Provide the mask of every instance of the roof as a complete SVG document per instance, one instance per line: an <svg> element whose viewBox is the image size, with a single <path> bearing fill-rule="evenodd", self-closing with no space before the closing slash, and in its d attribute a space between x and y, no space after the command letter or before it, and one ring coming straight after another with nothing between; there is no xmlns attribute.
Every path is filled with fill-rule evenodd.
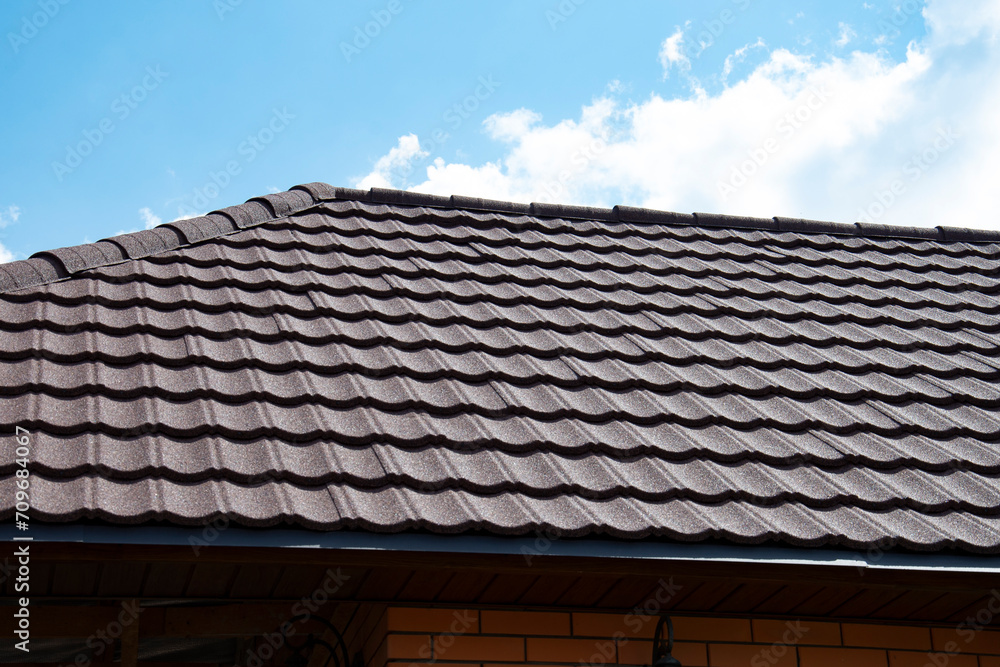
<svg viewBox="0 0 1000 667"><path fill-rule="evenodd" d="M943 227L925 229L672 213L619 206L612 209L502 202L385 190L355 191L314 183L194 218L0 266L0 429L27 428L33 445L32 513L36 521L200 525L222 515L248 528L285 524L309 529L586 537L1000 553L1000 233ZM13 514L14 438L2 438L2 517Z"/></svg>

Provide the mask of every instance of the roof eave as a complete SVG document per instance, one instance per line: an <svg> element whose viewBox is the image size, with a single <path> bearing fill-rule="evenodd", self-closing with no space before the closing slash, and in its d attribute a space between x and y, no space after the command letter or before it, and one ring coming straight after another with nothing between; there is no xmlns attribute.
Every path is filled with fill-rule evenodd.
<svg viewBox="0 0 1000 667"><path fill-rule="evenodd" d="M29 539L35 543L66 543L102 545L183 546L198 550L211 547L289 549L456 554L472 556L514 556L522 558L529 567L535 558L590 559L637 563L688 563L814 567L848 569L855 573L904 571L909 573L1000 574L1000 556L941 553L906 553L873 549L863 552L844 549L749 545L735 545L601 539L549 539L543 536L509 537L478 535L440 535L421 533L401 533L387 534L353 531L318 532L291 528L248 529L234 526L198 529L169 526L119 526L84 524L36 524L32 526ZM11 525L5 525L0 531L0 540L26 539Z"/></svg>

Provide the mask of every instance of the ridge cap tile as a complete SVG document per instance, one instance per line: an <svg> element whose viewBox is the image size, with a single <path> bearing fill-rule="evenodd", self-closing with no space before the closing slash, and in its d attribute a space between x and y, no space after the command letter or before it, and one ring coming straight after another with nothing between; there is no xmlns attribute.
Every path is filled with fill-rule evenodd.
<svg viewBox="0 0 1000 667"><path fill-rule="evenodd" d="M944 240L950 242L1000 242L1000 229L992 230L952 227L950 226L937 226Z"/></svg>
<svg viewBox="0 0 1000 667"><path fill-rule="evenodd" d="M616 205L612 210L621 222L653 224L670 224L688 226L695 226L697 218L692 214L688 214L622 205Z"/></svg>
<svg viewBox="0 0 1000 667"><path fill-rule="evenodd" d="M322 182L314 182L293 186L289 191L303 191L310 195L316 203L323 201L337 199L337 189L330 185Z"/></svg>
<svg viewBox="0 0 1000 667"><path fill-rule="evenodd" d="M695 212L693 215L696 225L734 229L772 230L777 231L778 225L774 218L760 218L709 213Z"/></svg>
<svg viewBox="0 0 1000 667"><path fill-rule="evenodd" d="M13 281L8 284L0 285L0 291L5 292L48 283L61 279L67 276L61 262L56 262L45 256L30 258L1 265Z"/></svg>
<svg viewBox="0 0 1000 667"><path fill-rule="evenodd" d="M933 241L939 241L943 239L939 228L924 228L897 226L860 222L857 222L853 224L858 229L858 235L871 238L914 238L925 239Z"/></svg>
<svg viewBox="0 0 1000 667"><path fill-rule="evenodd" d="M272 216L278 218L285 217L293 213L309 207L314 204L314 199L308 193L300 191L287 191L250 198L246 203L256 202L264 205L271 209Z"/></svg>
<svg viewBox="0 0 1000 667"><path fill-rule="evenodd" d="M370 202L370 190L365 190L350 188L338 187L334 187L335 199L340 200L349 200L366 202Z"/></svg>
<svg viewBox="0 0 1000 667"><path fill-rule="evenodd" d="M823 221L816 220L775 216L773 219L777 226L777 230L783 232L813 234L855 234L856 228L852 224Z"/></svg>
<svg viewBox="0 0 1000 667"><path fill-rule="evenodd" d="M1000 243L1000 231L941 226L934 228L905 227L862 223L846 224L776 216L769 219L702 213L689 214L621 205L610 209L538 202L527 204L456 195L448 197L383 188L364 190L336 187L320 182L295 185L287 191L254 197L243 204L216 210L205 216L166 223L156 228L110 237L94 243L37 252L27 259L4 265L4 279L0 281L0 292L53 282L87 269L145 257L221 236L304 210L321 201L349 200L382 204L498 212L540 217L551 217L633 223L756 229L766 231L847 235L875 238L921 239L946 243Z"/></svg>
<svg viewBox="0 0 1000 667"><path fill-rule="evenodd" d="M116 245L121 249L124 256L130 259L138 259L153 254L148 245L148 230L140 230L142 231L118 235L113 237L109 237L103 240Z"/></svg>
<svg viewBox="0 0 1000 667"><path fill-rule="evenodd" d="M163 225L161 225L150 230L161 242L165 250L171 250L181 246L185 245L184 238L176 230Z"/></svg>
<svg viewBox="0 0 1000 667"><path fill-rule="evenodd" d="M99 265L106 265L118 263L128 259L117 245L101 239L92 245L103 254L105 260Z"/></svg>
<svg viewBox="0 0 1000 667"><path fill-rule="evenodd" d="M530 211L530 205L521 203L487 199L483 198L460 195L452 195L449 199L452 208L459 209L503 212L528 215Z"/></svg>
<svg viewBox="0 0 1000 667"><path fill-rule="evenodd" d="M532 216L559 218L567 218L591 220L599 220L613 222L618 222L618 218L613 208L607 208L573 205L532 202L529 206L529 211Z"/></svg>
<svg viewBox="0 0 1000 667"><path fill-rule="evenodd" d="M369 201L373 203L413 206L425 206L441 208L450 207L451 203L450 197L407 191L372 187L369 192Z"/></svg>
<svg viewBox="0 0 1000 667"><path fill-rule="evenodd" d="M172 221L164 224L163 226L172 228L184 236L186 243L192 245L201 241L224 235L238 230L234 223L229 217L218 214L207 214L209 215Z"/></svg>
<svg viewBox="0 0 1000 667"><path fill-rule="evenodd" d="M212 211L212 213L224 215L232 219L239 229L244 229L256 226L270 220L274 219L274 215L270 205L252 199L245 203L240 205L231 206L218 210Z"/></svg>

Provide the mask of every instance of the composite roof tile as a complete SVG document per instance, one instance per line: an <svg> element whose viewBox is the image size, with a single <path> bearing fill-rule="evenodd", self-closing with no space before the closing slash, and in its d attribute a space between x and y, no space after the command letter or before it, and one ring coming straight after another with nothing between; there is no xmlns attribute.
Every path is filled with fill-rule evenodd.
<svg viewBox="0 0 1000 667"><path fill-rule="evenodd" d="M314 203L312 196L305 192L296 190L292 190L284 192L275 193L253 198L248 201L262 203L271 209L272 217L276 217L280 218L309 207Z"/></svg>
<svg viewBox="0 0 1000 667"><path fill-rule="evenodd" d="M231 219L238 228L243 229L256 226L263 223L274 219L275 215L271 205L255 199L252 199L243 205L227 207L213 212L218 215L223 215Z"/></svg>
<svg viewBox="0 0 1000 667"><path fill-rule="evenodd" d="M0 266L0 428L25 427L35 434L38 520L197 525L222 514L247 527L294 525L313 530L468 532L523 535L545 528L569 536L867 548L890 541L903 549L1000 554L1000 232L662 212L622 205L613 209L438 196L381 189L353 190L313 182L209 214ZM0 440L0 490L13 483L12 439ZM12 513L9 492L0 516Z"/></svg>

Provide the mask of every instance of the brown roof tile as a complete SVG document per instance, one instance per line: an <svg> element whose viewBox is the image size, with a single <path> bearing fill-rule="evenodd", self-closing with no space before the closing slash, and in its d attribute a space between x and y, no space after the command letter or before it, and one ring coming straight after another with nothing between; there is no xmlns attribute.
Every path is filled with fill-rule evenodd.
<svg viewBox="0 0 1000 667"><path fill-rule="evenodd" d="M317 530L531 533L544 528L564 535L840 546L1000 552L1000 233L673 213L620 206L610 209L434 196L388 190L356 191L314 182L196 218L0 266L0 429L28 428L34 436L34 498L38 520L58 522L86 519L128 524L159 520L195 526L221 514L245 526L295 525ZM3 516L12 513L13 438L0 439Z"/></svg>

